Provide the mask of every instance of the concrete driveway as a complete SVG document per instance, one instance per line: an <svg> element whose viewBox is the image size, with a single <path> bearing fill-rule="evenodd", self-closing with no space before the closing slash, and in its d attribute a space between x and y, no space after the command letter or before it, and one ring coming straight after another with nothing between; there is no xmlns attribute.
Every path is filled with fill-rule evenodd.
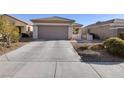
<svg viewBox="0 0 124 93"><path fill-rule="evenodd" d="M27 78L25 77L33 78L31 77L38 78L42 77L45 78L62 78L60 77L67 78L82 78L84 77L89 78L108 77L124 77L124 64L122 63L116 63L108 62L104 63L104 62L99 63L95 62L93 63L89 63L81 62L80 58L77 53L73 48L70 42L69 41L65 41L59 40L61 41L35 41L28 44L18 49L0 57L0 77L22 77Z"/></svg>

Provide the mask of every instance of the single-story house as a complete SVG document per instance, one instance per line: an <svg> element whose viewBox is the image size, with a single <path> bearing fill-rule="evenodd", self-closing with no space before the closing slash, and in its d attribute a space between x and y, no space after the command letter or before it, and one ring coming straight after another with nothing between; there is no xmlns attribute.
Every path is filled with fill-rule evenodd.
<svg viewBox="0 0 124 93"><path fill-rule="evenodd" d="M28 23L14 17L7 14L4 14L0 16L4 16L12 22L13 22L15 26L19 29L19 33L21 34L22 33L27 33L28 31L32 31L32 26L28 24Z"/></svg>
<svg viewBox="0 0 124 93"><path fill-rule="evenodd" d="M124 19L111 19L113 20L104 21L100 21L90 25L84 27L83 30L82 37L84 33L85 34L88 33L89 34L96 35L96 37L99 37L101 39L105 39L111 37L118 37L121 32L124 32Z"/></svg>
<svg viewBox="0 0 124 93"><path fill-rule="evenodd" d="M30 20L33 22L33 38L36 39L41 39L56 40L64 40L71 39L73 35L73 26L72 24L76 21L74 20L65 18L54 16L52 17L44 18L34 19Z"/></svg>

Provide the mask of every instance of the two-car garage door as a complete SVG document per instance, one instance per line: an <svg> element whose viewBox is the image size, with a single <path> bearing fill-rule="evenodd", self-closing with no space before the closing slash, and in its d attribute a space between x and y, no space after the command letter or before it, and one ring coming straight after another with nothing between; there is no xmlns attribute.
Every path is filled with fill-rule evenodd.
<svg viewBox="0 0 124 93"><path fill-rule="evenodd" d="M41 39L55 40L67 40L68 38L68 26L55 26L45 25L43 26L38 26L38 38Z"/></svg>

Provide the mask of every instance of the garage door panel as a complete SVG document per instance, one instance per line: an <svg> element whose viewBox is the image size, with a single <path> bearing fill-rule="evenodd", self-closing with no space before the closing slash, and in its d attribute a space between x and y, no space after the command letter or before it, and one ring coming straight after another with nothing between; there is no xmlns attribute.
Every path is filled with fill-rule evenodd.
<svg viewBox="0 0 124 93"><path fill-rule="evenodd" d="M39 26L38 35L39 38L42 39L68 39L68 27L66 26Z"/></svg>

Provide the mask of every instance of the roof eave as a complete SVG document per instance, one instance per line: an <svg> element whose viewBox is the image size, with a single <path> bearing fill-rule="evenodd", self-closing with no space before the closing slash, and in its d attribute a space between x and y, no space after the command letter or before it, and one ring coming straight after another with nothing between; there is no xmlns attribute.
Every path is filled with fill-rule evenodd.
<svg viewBox="0 0 124 93"><path fill-rule="evenodd" d="M52 20L46 21L48 20L30 20L31 22L36 23L72 23L76 21L64 21Z"/></svg>
<svg viewBox="0 0 124 93"><path fill-rule="evenodd" d="M9 17L10 17L23 23L27 25L29 25L29 24L21 20L14 17L7 14L2 14Z"/></svg>

